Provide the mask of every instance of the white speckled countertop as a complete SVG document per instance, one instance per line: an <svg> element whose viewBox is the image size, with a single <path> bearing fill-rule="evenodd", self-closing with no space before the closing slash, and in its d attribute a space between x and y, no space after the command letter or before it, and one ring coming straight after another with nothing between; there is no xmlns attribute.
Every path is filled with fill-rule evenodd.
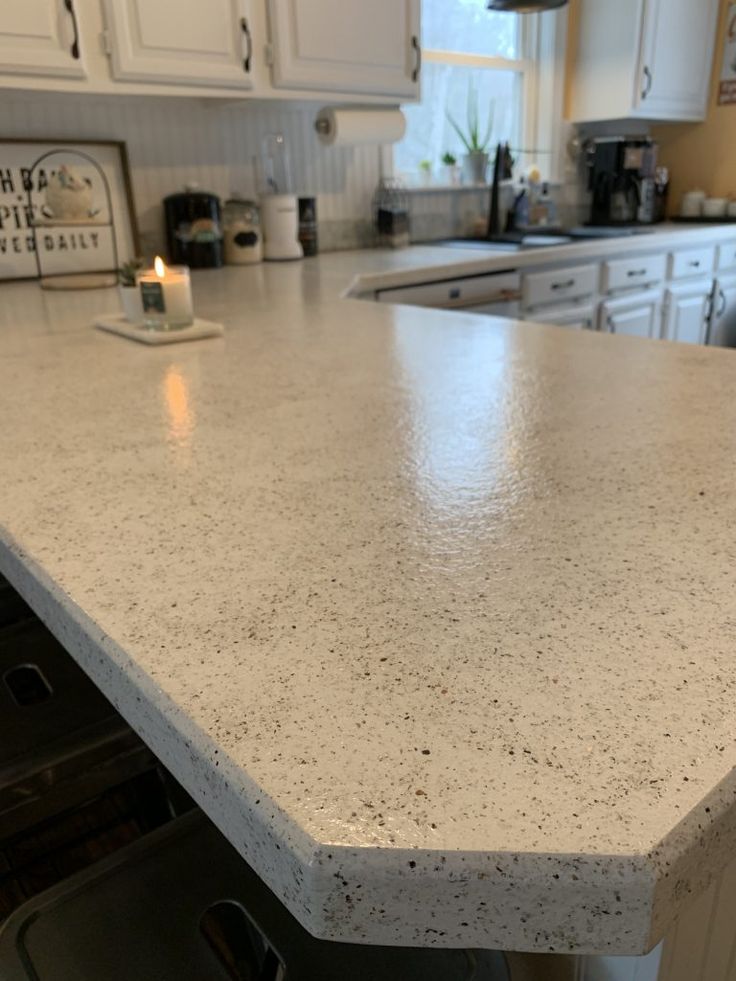
<svg viewBox="0 0 736 981"><path fill-rule="evenodd" d="M51 294L26 283L0 286L0 568L261 875L309 929L325 937L377 943L623 953L643 952L732 852L736 842L736 608L733 583L736 558L736 352L592 334L469 315L336 299L355 274L394 276L397 266L442 265L443 255L419 249L402 254L353 253L282 265L199 273L194 277L198 312L227 324L224 338L153 350L90 329L93 314L116 304L113 292ZM451 263L468 264L468 254L452 253Z"/></svg>

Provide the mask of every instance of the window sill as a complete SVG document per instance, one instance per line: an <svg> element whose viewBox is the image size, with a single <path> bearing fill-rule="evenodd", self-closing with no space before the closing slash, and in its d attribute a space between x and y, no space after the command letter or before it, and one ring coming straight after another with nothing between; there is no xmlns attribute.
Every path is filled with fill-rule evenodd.
<svg viewBox="0 0 736 981"><path fill-rule="evenodd" d="M437 193L478 192L489 191L491 184L431 184L425 185L413 184L401 189L410 195L420 195Z"/></svg>
<svg viewBox="0 0 736 981"><path fill-rule="evenodd" d="M402 191L411 196L415 196L431 194L437 194L477 192L489 192L492 185L488 183L483 184L434 184L424 185L414 184L402 187ZM559 181L545 181L543 182L551 188L558 188L563 186L563 182Z"/></svg>

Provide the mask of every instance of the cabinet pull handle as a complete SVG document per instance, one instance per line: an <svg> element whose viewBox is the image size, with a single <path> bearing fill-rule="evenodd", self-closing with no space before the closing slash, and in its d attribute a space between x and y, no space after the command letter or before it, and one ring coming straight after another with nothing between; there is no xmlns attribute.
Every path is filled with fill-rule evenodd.
<svg viewBox="0 0 736 981"><path fill-rule="evenodd" d="M575 284L575 279L571 279L566 281L560 282L555 282L551 283L551 289L556 290L572 288Z"/></svg>
<svg viewBox="0 0 736 981"><path fill-rule="evenodd" d="M725 312L727 304L726 296L723 290L719 289L718 293L719 299L719 307L716 316L717 319L721 318Z"/></svg>
<svg viewBox="0 0 736 981"><path fill-rule="evenodd" d="M64 6L71 18L74 34L73 40L70 49L71 56L77 60L80 58L79 33L76 15L73 4L73 0L64 0Z"/></svg>
<svg viewBox="0 0 736 981"><path fill-rule="evenodd" d="M631 270L627 271L627 277L636 277L646 275L648 269L644 268L643 269Z"/></svg>
<svg viewBox="0 0 736 981"><path fill-rule="evenodd" d="M240 21L241 29L246 41L246 54L243 61L243 68L246 73L250 73L253 47L252 44L252 38L246 17L242 17Z"/></svg>
<svg viewBox="0 0 736 981"><path fill-rule="evenodd" d="M648 66L645 65L643 69L643 74L645 83L641 93L641 99L645 100L648 96L651 90L653 79L652 73Z"/></svg>
<svg viewBox="0 0 736 981"><path fill-rule="evenodd" d="M411 78L413 82L417 82L420 74L422 62L422 52L417 35L413 35L411 39L411 44L415 54L415 63L412 71Z"/></svg>
<svg viewBox="0 0 736 981"><path fill-rule="evenodd" d="M689 261L688 265L693 268L699 268L701 264L699 260L692 260L690 261Z"/></svg>

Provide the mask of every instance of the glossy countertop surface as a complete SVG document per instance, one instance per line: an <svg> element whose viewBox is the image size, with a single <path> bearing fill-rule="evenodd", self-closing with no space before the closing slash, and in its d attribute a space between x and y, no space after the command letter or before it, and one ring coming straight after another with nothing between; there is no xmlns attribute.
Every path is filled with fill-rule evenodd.
<svg viewBox="0 0 736 981"><path fill-rule="evenodd" d="M627 953L645 951L736 845L735 715L736 353L337 297L356 276L391 276L400 265L431 266L430 249L398 254L353 252L291 264L195 273L197 314L225 322L226 337L152 349L91 329L94 314L116 307L115 292L42 293L33 283L0 286L0 567L256 870L311 931L330 938L376 943Z"/></svg>

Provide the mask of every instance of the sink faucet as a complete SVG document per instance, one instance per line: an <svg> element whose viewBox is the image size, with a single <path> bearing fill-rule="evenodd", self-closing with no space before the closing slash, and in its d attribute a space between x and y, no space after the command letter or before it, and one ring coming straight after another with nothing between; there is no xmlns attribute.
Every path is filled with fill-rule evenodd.
<svg viewBox="0 0 736 981"><path fill-rule="evenodd" d="M490 205L487 238L492 238L501 234L500 210L499 195L500 183L505 180L509 180L512 176L513 161L508 141L504 144L498 142L496 149L494 164L493 177L491 189Z"/></svg>

